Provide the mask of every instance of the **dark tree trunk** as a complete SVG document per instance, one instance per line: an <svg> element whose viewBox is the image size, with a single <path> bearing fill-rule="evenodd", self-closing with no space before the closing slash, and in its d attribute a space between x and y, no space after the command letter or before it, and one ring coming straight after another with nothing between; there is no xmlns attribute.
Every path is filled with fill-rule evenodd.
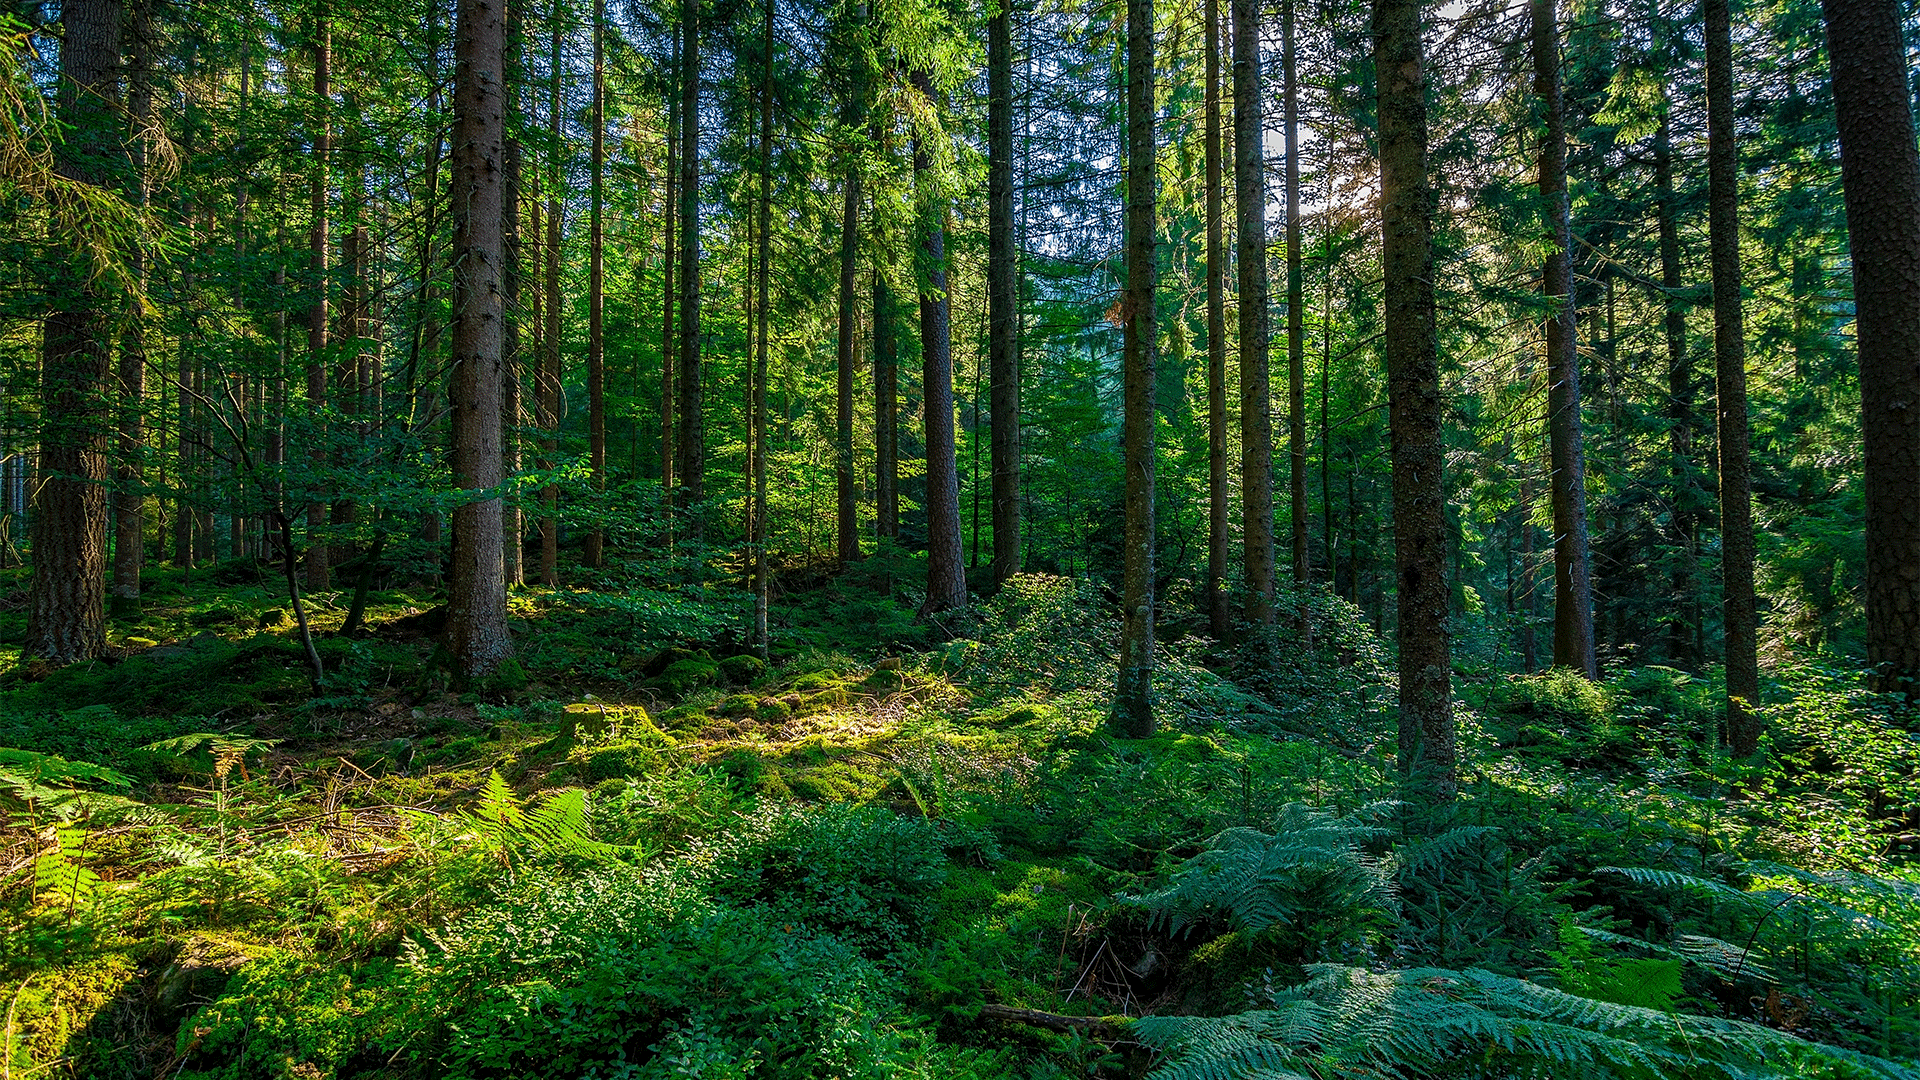
<svg viewBox="0 0 1920 1080"><path fill-rule="evenodd" d="M1238 317L1240 366L1243 550L1249 621L1268 624L1273 619L1275 559L1273 513L1271 402L1269 375L1269 332L1265 185L1264 120L1258 17L1263 6L1255 0L1233 0L1234 150L1238 262Z"/></svg>
<svg viewBox="0 0 1920 1080"><path fill-rule="evenodd" d="M1445 501L1442 434L1443 404L1438 370L1432 249L1432 201L1427 174L1426 80L1422 53L1420 0L1374 0L1372 32L1377 73L1382 191L1384 346L1389 384L1395 554L1398 591L1399 765L1418 799L1449 799L1457 785L1453 718L1451 713Z"/></svg>
<svg viewBox="0 0 1920 1080"><path fill-rule="evenodd" d="M1853 279L1865 457L1867 653L1880 688L1912 694L1920 691L1920 406L1920 229L1920 156L1916 150L1899 5L1890 0L1823 0L1840 142Z"/></svg>
<svg viewBox="0 0 1920 1080"><path fill-rule="evenodd" d="M1231 627L1227 585L1230 544L1228 486L1225 287L1226 252L1223 236L1222 182L1223 178L1219 58L1220 0L1206 0L1205 65L1206 272L1208 361L1207 374L1208 410L1208 549L1205 600L1211 636L1218 641L1226 639Z"/></svg>
<svg viewBox="0 0 1920 1080"><path fill-rule="evenodd" d="M1571 229L1566 177L1566 130L1559 60L1558 26L1554 0L1531 0L1534 85L1547 124L1539 159L1539 189L1552 235L1543 274L1543 290L1549 306L1545 327L1551 469L1550 484L1555 536L1554 553L1555 572L1554 665L1574 668L1590 678L1597 677L1593 622L1576 322L1571 285Z"/></svg>
<svg viewBox="0 0 1920 1080"><path fill-rule="evenodd" d="M960 524L950 330L950 313L944 233L946 207L932 175L932 156L921 135L915 137L914 152L916 199L919 204L920 259L919 290L927 494L928 586L921 613L930 615L967 606ZM923 71L915 73L914 83L929 102L935 99L931 77Z"/></svg>
<svg viewBox="0 0 1920 1080"><path fill-rule="evenodd" d="M1138 738L1153 734L1155 511L1155 392L1157 327L1155 305L1156 171L1153 1L1127 0L1127 131L1126 290L1123 304L1124 386L1125 523L1122 628L1112 726L1122 736Z"/></svg>
<svg viewBox="0 0 1920 1080"><path fill-rule="evenodd" d="M554 9L549 30L549 69L551 73L548 108L549 159L547 163L546 198L544 345L537 385L537 421L541 429L542 468L552 469L557 463L559 414L562 398L560 264L562 232L562 205L560 193L561 39L558 8ZM550 588L558 585L557 563L558 553L558 487L548 483L541 491L542 514L539 524L541 541L540 572L542 585Z"/></svg>
<svg viewBox="0 0 1920 1080"><path fill-rule="evenodd" d="M675 468L675 348L677 341L674 327L676 292L675 286L677 189L677 109L671 92L665 99L666 154L665 189L662 205L663 262L662 266L661 407L660 467L664 517L668 524L668 547L672 547L672 508L677 476ZM673 52L677 64L679 48L677 34Z"/></svg>
<svg viewBox="0 0 1920 1080"><path fill-rule="evenodd" d="M1700 614L1695 578L1702 493L1698 489L1694 459L1694 378L1686 333L1686 306L1681 296L1682 280L1677 200L1673 185L1670 125L1668 115L1662 114L1654 144L1662 302L1665 310L1664 332L1668 366L1671 472L1673 482L1671 519L1679 552L1670 581L1674 603L1670 648L1675 663L1684 667L1696 661Z"/></svg>
<svg viewBox="0 0 1920 1080"><path fill-rule="evenodd" d="M1284 125L1287 153L1285 177L1287 274L1290 480L1293 576L1295 583L1304 586L1311 578L1306 477L1306 453L1303 266L1300 209L1300 157L1298 123L1298 91L1294 0L1284 0L1282 8ZM1307 625L1304 607L1300 614L1301 631L1306 633Z"/></svg>
<svg viewBox="0 0 1920 1080"><path fill-rule="evenodd" d="M587 383L589 403L589 466L595 492L605 492L606 480L604 296L604 241L605 95L604 27L606 20L606 0L595 0L592 33L593 62L591 114L589 264L589 317ZM603 560L604 530L597 522L584 537L583 562L587 567L599 568Z"/></svg>
<svg viewBox="0 0 1920 1080"><path fill-rule="evenodd" d="M882 267L875 266L873 283L873 306L876 472L876 534L878 538L897 539L899 534L898 471L898 341L894 326L894 301Z"/></svg>
<svg viewBox="0 0 1920 1080"><path fill-rule="evenodd" d="M682 0L682 55L680 183L680 306L679 421L680 427L678 475L684 506L693 507L704 501L704 410L700 344L699 157L699 89L700 85L698 17L700 0ZM691 533L698 538L704 532L699 514L692 518Z"/></svg>
<svg viewBox="0 0 1920 1080"><path fill-rule="evenodd" d="M1746 759L1757 752L1761 721L1753 709L1758 703L1757 624L1755 596L1755 543L1752 509L1738 218L1738 152L1733 99L1733 61L1729 0L1705 0L1703 7L1707 66L1709 217L1715 330L1716 406L1722 546L1723 608L1726 653L1727 721L1732 755Z"/></svg>
<svg viewBox="0 0 1920 1080"><path fill-rule="evenodd" d="M989 22L989 256L989 395L993 554L991 578L997 585L1021 570L1022 529L1020 396L1018 368L1018 338L1020 323L1017 294L1018 256L1014 240L1013 99L1012 76L1012 0L1000 0Z"/></svg>
<svg viewBox="0 0 1920 1080"><path fill-rule="evenodd" d="M757 271L757 338L752 399L753 507L751 532L754 624L753 647L763 661L769 657L770 566L767 556L767 423L766 388L769 366L769 332L773 126L774 0L766 0L762 44L762 79L760 89L758 248ZM842 543L853 542L857 555L857 537L853 532L851 518L851 359L841 362L843 418L840 428L849 449L841 464L848 493L842 500ZM852 270L843 263L842 321L850 310ZM854 202L848 204L849 220Z"/></svg>
<svg viewBox="0 0 1920 1080"><path fill-rule="evenodd" d="M86 276L85 253L76 251L60 272L54 310L44 326L39 484L34 490L32 524L33 565L23 657L60 665L95 658L105 647L106 523L109 437L115 427L109 398L110 351L110 302ZM55 170L66 179L102 186L110 182L113 158L121 145L117 81L120 65L121 5L115 0L67 0L64 6L58 114L69 133L56 151Z"/></svg>
<svg viewBox="0 0 1920 1080"><path fill-rule="evenodd" d="M325 364L329 333L328 261L329 249L328 196L331 143L330 107L331 51L330 25L324 15L317 16L314 34L315 66L313 81L316 109L311 189L312 221L310 236L310 268L313 292L308 324L307 397L316 425L320 424L319 412L327 405L328 378ZM317 498L307 506L308 544L306 563L306 585L309 593L330 588L331 556L324 536L330 507ZM315 449L311 461L316 470L325 466L325 452Z"/></svg>
<svg viewBox="0 0 1920 1080"><path fill-rule="evenodd" d="M522 329L525 248L521 236L520 218L524 159L519 141L511 136L514 121L520 119L521 89L525 78L523 17L524 5L520 0L504 0L509 6L504 106L509 120L503 158L502 237L504 306L501 416L504 476L517 476L522 466L519 434L522 421L521 368L524 356ZM508 588L524 584L520 507L509 503L503 508L502 533L504 572Z"/></svg>
<svg viewBox="0 0 1920 1080"><path fill-rule="evenodd" d="M499 0L459 0L455 48L453 171L453 362L449 385L453 474L456 487L471 494L497 489L501 481L501 387L503 371L502 243L504 114L502 91L506 34ZM452 514L453 552L448 615L448 639L459 679L470 684L492 677L514 653L506 625L506 592L501 545L503 499L495 492L458 505Z"/></svg>
<svg viewBox="0 0 1920 1080"><path fill-rule="evenodd" d="M146 350L144 313L138 302L126 305L118 368L120 407L114 504L115 532L111 602L115 616L138 613L141 601L141 576L144 557L144 414ZM149 148L146 132L152 117L152 53L151 0L136 0L128 13L128 117L132 132L133 199L142 209L149 205L151 189L147 166ZM136 245L130 255L137 283L145 288L148 261L143 247Z"/></svg>
<svg viewBox="0 0 1920 1080"><path fill-rule="evenodd" d="M842 567L860 557L854 465L853 435L854 417L853 401L858 329L856 313L857 293L858 217L860 206L860 180L856 167L849 167L843 185L836 355L836 412L835 445L837 561Z"/></svg>

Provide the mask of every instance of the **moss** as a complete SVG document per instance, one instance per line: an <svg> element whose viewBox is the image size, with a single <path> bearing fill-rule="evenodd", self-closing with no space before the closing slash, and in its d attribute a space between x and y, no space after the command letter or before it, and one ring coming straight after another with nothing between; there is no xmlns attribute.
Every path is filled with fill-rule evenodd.
<svg viewBox="0 0 1920 1080"><path fill-rule="evenodd" d="M1026 727L1051 728L1057 725L1066 725L1071 722L1055 707L1049 704L1033 702L1021 702L976 716L973 722L997 728L1017 728Z"/></svg>
<svg viewBox="0 0 1920 1080"><path fill-rule="evenodd" d="M816 692L840 686L843 680L830 672L813 672L801 676L792 683L792 690L802 693Z"/></svg>
<svg viewBox="0 0 1920 1080"><path fill-rule="evenodd" d="M767 669L766 663L755 656L742 654L725 658L719 661L718 668L727 681L736 684L749 684L763 676Z"/></svg>
<svg viewBox="0 0 1920 1080"><path fill-rule="evenodd" d="M82 962L36 971L29 981L0 984L0 992L10 1004L13 1045L0 1047L0 1053L10 1053L9 1070L15 1075L48 1073L63 1059L88 1056L92 1048L88 1030L101 1022L114 1000L126 991L137 975L137 966L129 956L110 954Z"/></svg>
<svg viewBox="0 0 1920 1080"><path fill-rule="evenodd" d="M800 707L794 710L796 715L805 716L826 712L847 705L852 698L844 688L835 687L808 695L804 698Z"/></svg>
<svg viewBox="0 0 1920 1080"><path fill-rule="evenodd" d="M708 660L689 658L674 662L652 680L652 684L675 696L684 696L693 691L713 684L719 678L719 666Z"/></svg>
<svg viewBox="0 0 1920 1080"><path fill-rule="evenodd" d="M758 709L759 700L750 694L735 694L728 697L720 706L720 711L723 715L732 716L740 716L751 715Z"/></svg>
<svg viewBox="0 0 1920 1080"><path fill-rule="evenodd" d="M528 685L529 677L525 667L518 659L510 657L501 663L493 672L476 682L473 689L483 694L509 693L524 689Z"/></svg>
<svg viewBox="0 0 1920 1080"><path fill-rule="evenodd" d="M662 712L658 717L658 725L663 731L678 735L689 735L697 733L705 726L709 717L706 708L696 704L684 704Z"/></svg>
<svg viewBox="0 0 1920 1080"><path fill-rule="evenodd" d="M754 707L753 714L755 718L763 722L772 723L777 723L785 720L791 716L793 711L787 703L777 698L765 698L759 700Z"/></svg>
<svg viewBox="0 0 1920 1080"><path fill-rule="evenodd" d="M819 801L864 803L872 800L886 790L893 778L863 769L847 761L837 761L819 767L784 774L787 785L796 796Z"/></svg>
<svg viewBox="0 0 1920 1080"><path fill-rule="evenodd" d="M652 722L644 707L636 704L609 705L598 702L583 702L566 705L561 714L561 734L568 738L581 739L611 737L641 738L662 736L662 732Z"/></svg>
<svg viewBox="0 0 1920 1080"><path fill-rule="evenodd" d="M905 678L897 668L877 668L863 680L861 686L875 690L891 690L905 686Z"/></svg>

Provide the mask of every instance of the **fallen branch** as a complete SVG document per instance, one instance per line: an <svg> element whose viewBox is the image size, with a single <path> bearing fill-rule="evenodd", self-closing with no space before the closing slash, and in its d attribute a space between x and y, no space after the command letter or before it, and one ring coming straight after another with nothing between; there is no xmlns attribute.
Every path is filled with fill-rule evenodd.
<svg viewBox="0 0 1920 1080"><path fill-rule="evenodd" d="M1118 1038L1124 1035L1131 1018L1122 1016L1091 1017L1066 1015L994 1004L986 1004L981 1007L981 1016L1008 1022L1022 1023L1063 1032L1079 1031L1102 1038Z"/></svg>

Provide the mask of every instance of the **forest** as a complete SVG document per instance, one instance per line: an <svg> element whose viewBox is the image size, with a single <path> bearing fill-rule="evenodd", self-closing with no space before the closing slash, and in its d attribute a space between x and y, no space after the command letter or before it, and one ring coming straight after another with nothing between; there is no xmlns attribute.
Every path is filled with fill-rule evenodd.
<svg viewBox="0 0 1920 1080"><path fill-rule="evenodd" d="M1879 0L13 0L0 6L0 1078L239 1080L946 1078L1920 1080L1920 4Z"/></svg>

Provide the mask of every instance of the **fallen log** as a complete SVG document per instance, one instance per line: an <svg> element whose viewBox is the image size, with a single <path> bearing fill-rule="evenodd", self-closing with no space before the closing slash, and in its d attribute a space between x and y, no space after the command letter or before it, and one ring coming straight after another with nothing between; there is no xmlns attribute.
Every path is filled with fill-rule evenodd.
<svg viewBox="0 0 1920 1080"><path fill-rule="evenodd" d="M1092 1017L1067 1015L995 1004L986 1004L981 1007L981 1016L1008 1022L1021 1023L1063 1032L1077 1031L1102 1038L1118 1038L1123 1036L1130 1021L1129 1017L1119 1016Z"/></svg>

